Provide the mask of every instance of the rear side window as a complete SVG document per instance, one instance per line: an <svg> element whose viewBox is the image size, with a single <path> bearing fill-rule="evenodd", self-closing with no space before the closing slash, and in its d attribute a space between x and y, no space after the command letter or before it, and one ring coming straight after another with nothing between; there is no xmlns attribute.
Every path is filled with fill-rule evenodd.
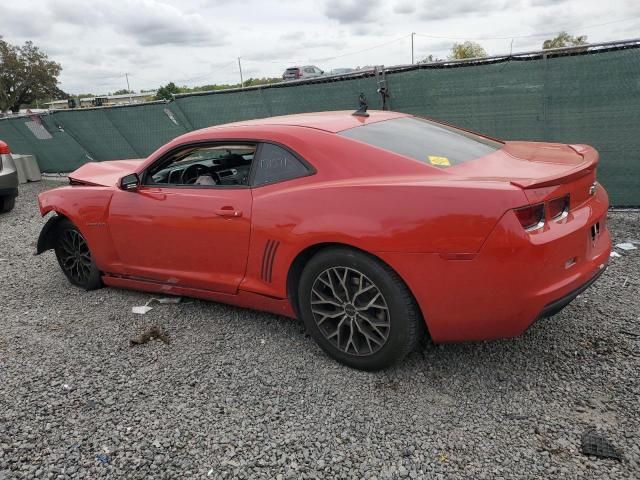
<svg viewBox="0 0 640 480"><path fill-rule="evenodd" d="M265 143L260 146L258 153L253 182L253 187L300 177L309 174L310 170L299 160L291 153L285 149L276 145Z"/></svg>
<svg viewBox="0 0 640 480"><path fill-rule="evenodd" d="M501 143L458 129L415 117L403 117L357 127L342 131L340 135L360 141L437 167L444 168L455 165L487 155L494 152L502 147Z"/></svg>

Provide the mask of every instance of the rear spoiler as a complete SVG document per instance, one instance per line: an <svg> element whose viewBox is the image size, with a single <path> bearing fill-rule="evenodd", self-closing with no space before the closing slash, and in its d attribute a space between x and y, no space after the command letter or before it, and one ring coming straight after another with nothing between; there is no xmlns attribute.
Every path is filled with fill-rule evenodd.
<svg viewBox="0 0 640 480"><path fill-rule="evenodd" d="M552 186L576 180L591 173L595 170L599 160L599 154L594 148L587 145L566 145L583 158L584 161L573 169L563 173L539 179L525 180L516 180L509 182L513 185L525 189L538 188Z"/></svg>

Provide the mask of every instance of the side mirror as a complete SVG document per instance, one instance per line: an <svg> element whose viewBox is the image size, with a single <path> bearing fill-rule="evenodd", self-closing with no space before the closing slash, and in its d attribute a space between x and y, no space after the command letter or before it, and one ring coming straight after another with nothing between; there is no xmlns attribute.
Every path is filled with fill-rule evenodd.
<svg viewBox="0 0 640 480"><path fill-rule="evenodd" d="M138 175L136 173L132 173L121 178L119 186L122 190L129 191L135 191L139 188L140 182Z"/></svg>

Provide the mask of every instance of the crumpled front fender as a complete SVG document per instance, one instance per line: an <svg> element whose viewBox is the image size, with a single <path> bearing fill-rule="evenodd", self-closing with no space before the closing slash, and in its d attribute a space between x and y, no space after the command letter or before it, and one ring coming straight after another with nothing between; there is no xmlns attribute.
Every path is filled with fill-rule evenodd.
<svg viewBox="0 0 640 480"><path fill-rule="evenodd" d="M37 244L36 255L38 255L46 251L54 248L55 244L55 237L58 223L66 217L59 215L55 215L48 219L48 220L43 227L40 233Z"/></svg>

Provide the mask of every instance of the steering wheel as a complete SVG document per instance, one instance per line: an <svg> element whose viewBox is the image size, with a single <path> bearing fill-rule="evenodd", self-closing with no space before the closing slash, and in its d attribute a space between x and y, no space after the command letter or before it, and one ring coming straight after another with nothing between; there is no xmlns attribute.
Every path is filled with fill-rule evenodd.
<svg viewBox="0 0 640 480"><path fill-rule="evenodd" d="M190 185L195 183L200 175L205 173L209 173L209 169L205 165L199 164L193 164L183 170L180 179L180 183L184 185Z"/></svg>

